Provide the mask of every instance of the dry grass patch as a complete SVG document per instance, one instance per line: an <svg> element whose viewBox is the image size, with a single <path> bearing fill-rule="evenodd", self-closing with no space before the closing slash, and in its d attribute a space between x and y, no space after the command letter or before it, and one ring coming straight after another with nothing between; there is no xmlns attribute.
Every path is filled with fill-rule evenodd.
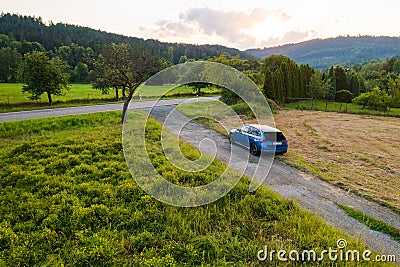
<svg viewBox="0 0 400 267"><path fill-rule="evenodd" d="M304 169L320 178L391 207L400 212L400 119L365 115L358 115L294 110L292 111L280 111L275 118L277 127L283 131L290 141L290 150L283 158L286 162L299 168Z"/></svg>

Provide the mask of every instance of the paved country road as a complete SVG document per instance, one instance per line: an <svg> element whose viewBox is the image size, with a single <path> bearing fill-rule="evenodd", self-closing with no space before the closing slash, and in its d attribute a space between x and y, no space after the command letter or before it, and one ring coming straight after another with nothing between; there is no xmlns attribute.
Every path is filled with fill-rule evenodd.
<svg viewBox="0 0 400 267"><path fill-rule="evenodd" d="M283 163L275 159L268 176L263 184L286 198L295 200L301 207L314 213L329 224L351 236L362 239L372 250L383 255L396 255L397 264L400 264L400 243L395 241L388 235L370 229L353 218L346 215L335 203L352 207L400 229L400 215L387 208L343 190L319 179L306 174ZM193 121L188 123L189 119L179 112L172 106L160 106L151 110L152 117L161 122L167 130L188 143L198 148L204 153L214 155L215 147L203 147L199 146L201 140L208 138L212 139L217 149L216 157L224 163L229 164L231 149L231 145L226 137ZM249 177L263 176L262 166L268 164L262 164L257 171L258 161L264 159L250 155L247 149L239 147L241 151L235 148L235 153L240 153L247 167L244 174ZM231 162L230 166L239 171L242 166L243 162ZM333 249L337 244L332 244Z"/></svg>
<svg viewBox="0 0 400 267"><path fill-rule="evenodd" d="M395 241L385 234L371 230L354 219L346 215L335 203L339 203L356 209L400 229L400 216L389 209L342 190L316 178L299 171L279 161L275 160L264 184L286 198L295 200L301 207L314 213L332 226L345 232L349 235L360 238L374 251L383 255L395 255L400 266L400 243ZM204 101L217 98L202 98L187 99L161 100L151 112L153 117L162 123L169 113L168 124L163 125L170 132L198 148L200 141L207 137L213 140L217 148L216 158L225 163L229 162L231 147L226 137L195 122L186 123L188 118L175 110L173 105L188 101ZM122 110L122 104L87 106L43 110L27 111L0 114L0 121L21 120L35 118L59 116L118 110ZM245 163L247 167L244 174L252 178L254 173L256 177L260 172L256 168L260 158L252 156L248 159L248 152L245 148L240 152L243 156L244 162L237 162L238 166ZM146 111L155 104L154 100L144 102L135 102L135 107ZM200 147L201 152L213 154L214 148ZM182 131L176 130L182 128Z"/></svg>
<svg viewBox="0 0 400 267"><path fill-rule="evenodd" d="M60 116L72 115L93 113L97 112L114 111L121 111L123 105L121 102L116 104L108 104L85 106L70 107L60 108L53 108L38 110L22 111L18 112L0 113L0 122L16 120L23 120L35 118L53 117ZM188 101L206 101L218 99L220 97L200 97L196 98L185 98L165 100L161 100L156 104L160 106L167 105L176 105ZM140 102L138 101L134 103L135 108L141 108L152 107L157 101L144 101Z"/></svg>

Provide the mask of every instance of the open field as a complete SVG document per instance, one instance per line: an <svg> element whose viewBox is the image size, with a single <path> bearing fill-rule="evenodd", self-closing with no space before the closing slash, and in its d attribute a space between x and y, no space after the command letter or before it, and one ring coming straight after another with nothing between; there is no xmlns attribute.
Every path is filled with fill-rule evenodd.
<svg viewBox="0 0 400 267"><path fill-rule="evenodd" d="M400 119L379 116L358 115L309 111L281 111L275 117L277 127L284 131L289 140L290 150L282 159L286 162L332 183L369 198L400 211L400 134Z"/></svg>
<svg viewBox="0 0 400 267"><path fill-rule="evenodd" d="M47 97L44 93L39 101L34 101L29 99L29 93L23 93L22 90L23 84L17 83L0 83L0 103L2 108L7 106L12 105L35 104L42 104L46 105L48 102ZM113 90L109 94L103 95L101 91L93 89L90 84L72 84L70 90L66 92L66 94L62 96L53 96L53 102L62 101L68 101L80 99L81 100L100 99L104 99L109 100L116 96Z"/></svg>
<svg viewBox="0 0 400 267"><path fill-rule="evenodd" d="M244 178L230 193L215 203L197 208L178 208L162 204L144 193L136 184L130 175L122 154L120 112L103 113L3 123L0 128L0 244L0 266L38 265L45 266L75 265L108 266L116 265L151 266L253 266L268 264L257 260L257 252L266 245L271 249L302 250L314 249L319 252L330 247L336 247L337 238L346 238L349 249L364 250L363 245L328 226L315 216L299 208L294 202L285 200L267 188L260 188L254 195L248 192L248 179ZM147 128L148 149L158 171L172 177L179 184L196 183L200 181L208 181L224 170L224 165L216 161L206 170L189 176L168 163L162 151L160 140L161 129L158 123L150 121ZM199 157L199 152L182 142L182 152L189 158ZM343 266L356 266L357 262L335 262ZM333 262L327 261L318 262L319 266L331 266ZM271 265L290 265L276 260Z"/></svg>
<svg viewBox="0 0 400 267"><path fill-rule="evenodd" d="M363 109L362 106L351 103L328 102L327 104L323 101L317 100L319 101L314 101L313 107L312 109L316 111L328 111L348 113L357 114L378 115L383 116L387 116L400 117L400 108L392 108L385 112L381 111L377 111L371 110L367 108ZM308 110L311 110L311 100L302 100L302 101L286 104L283 106L287 109Z"/></svg>
<svg viewBox="0 0 400 267"><path fill-rule="evenodd" d="M22 88L23 84L13 83L0 83L0 112L5 112L26 110L61 107L75 106L102 103L115 103L115 90L110 90L109 94L102 94L101 91L93 89L90 84L71 84L70 89L62 96L53 96L53 106L49 108L47 97L44 93L40 100L34 101L29 99L29 93L22 93ZM160 92L165 91L166 86L146 86L145 90L141 91L140 98L137 92L134 96L133 100L138 100L141 98L144 100L149 100L160 96ZM186 86L182 86L173 89L169 92L165 94L165 98L170 98L195 96L196 94L192 87ZM203 95L211 95L220 93L220 89L211 87L202 89ZM119 92L119 96L121 99L121 92Z"/></svg>

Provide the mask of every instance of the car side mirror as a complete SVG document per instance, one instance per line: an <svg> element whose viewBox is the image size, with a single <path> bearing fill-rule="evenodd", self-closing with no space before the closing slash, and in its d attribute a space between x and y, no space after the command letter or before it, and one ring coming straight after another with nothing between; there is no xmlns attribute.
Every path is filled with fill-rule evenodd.
<svg viewBox="0 0 400 267"><path fill-rule="evenodd" d="M239 128L235 129L239 132L241 132L241 128Z"/></svg>

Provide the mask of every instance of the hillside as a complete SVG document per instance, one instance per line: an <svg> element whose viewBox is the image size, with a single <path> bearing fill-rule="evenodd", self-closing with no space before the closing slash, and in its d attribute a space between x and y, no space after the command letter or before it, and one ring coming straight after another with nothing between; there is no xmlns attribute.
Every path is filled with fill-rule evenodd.
<svg viewBox="0 0 400 267"><path fill-rule="evenodd" d="M237 49L218 45L199 45L176 43L166 43L151 39L146 40L139 38L110 33L85 27L61 23L55 24L51 22L45 24L40 17L23 16L19 15L2 13L0 16L0 33L8 36L17 41L21 42L25 41L32 42L37 42L43 45L46 50L51 50L59 47L65 45L77 44L86 47L90 47L95 50L104 43L127 43L133 45L137 45L146 47L159 54L166 59L171 60L174 64L178 63L181 56L186 56L187 58L200 59L204 59L218 55L223 52L227 52L232 55L239 55L245 59L254 59L254 57L244 52Z"/></svg>
<svg viewBox="0 0 400 267"><path fill-rule="evenodd" d="M380 37L363 36L359 37L341 37L325 39L323 40L319 39L293 44L289 44L281 46L261 49L250 49L245 51L258 58L262 58L274 54L280 54L288 56L299 64L308 64L313 67L324 71L332 65L349 65L364 62L370 60L381 60L393 56L400 55L400 38L392 37Z"/></svg>

